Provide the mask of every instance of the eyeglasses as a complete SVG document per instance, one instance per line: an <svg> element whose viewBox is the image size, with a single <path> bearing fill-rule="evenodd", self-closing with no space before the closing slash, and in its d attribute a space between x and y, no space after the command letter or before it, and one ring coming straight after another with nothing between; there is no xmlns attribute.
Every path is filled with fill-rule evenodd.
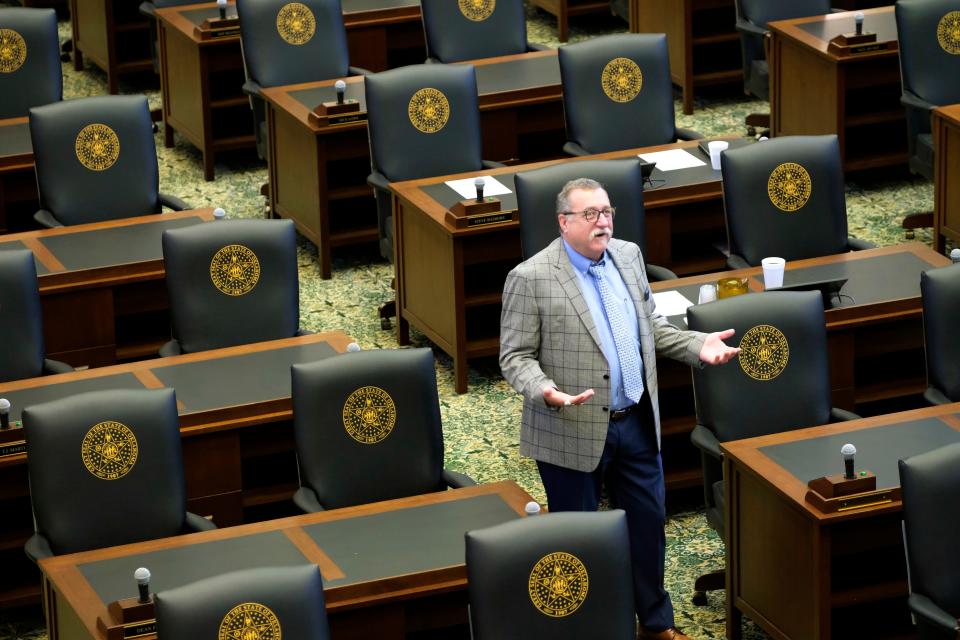
<svg viewBox="0 0 960 640"><path fill-rule="evenodd" d="M616 213L615 207L605 207L601 209L593 208L587 208L581 211L572 211L564 212L568 215L581 215L586 222L590 223L594 221L602 214L608 219L613 220Z"/></svg>

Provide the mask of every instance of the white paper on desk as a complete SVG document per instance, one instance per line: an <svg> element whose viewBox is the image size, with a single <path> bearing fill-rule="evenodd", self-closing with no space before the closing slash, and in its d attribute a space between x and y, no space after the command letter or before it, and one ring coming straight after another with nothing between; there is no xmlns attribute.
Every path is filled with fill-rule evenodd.
<svg viewBox="0 0 960 640"><path fill-rule="evenodd" d="M674 316L685 315L687 308L695 304L676 290L653 293L657 313L665 317Z"/></svg>
<svg viewBox="0 0 960 640"><path fill-rule="evenodd" d="M707 164L683 149L675 149L666 151L638 154L641 159L648 162L656 162L656 169L663 171L667 171L704 166Z"/></svg>
<svg viewBox="0 0 960 640"><path fill-rule="evenodd" d="M454 190L464 199L475 199L477 195L474 183L477 177L464 179L448 181L445 184ZM486 176L477 176L485 181L483 192L484 197L510 194L511 192L507 187L493 177L488 175Z"/></svg>

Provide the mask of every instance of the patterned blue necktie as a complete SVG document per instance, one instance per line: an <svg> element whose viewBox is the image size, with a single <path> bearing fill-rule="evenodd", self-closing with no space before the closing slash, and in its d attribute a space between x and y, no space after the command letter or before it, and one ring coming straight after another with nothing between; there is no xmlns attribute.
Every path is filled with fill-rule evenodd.
<svg viewBox="0 0 960 640"><path fill-rule="evenodd" d="M644 388L638 350L631 344L633 340L626 317L624 305L615 297L605 278L604 267L604 260L590 266L589 271L595 278L600 296L612 333L620 365L622 381L626 397L635 403L639 401L642 396Z"/></svg>

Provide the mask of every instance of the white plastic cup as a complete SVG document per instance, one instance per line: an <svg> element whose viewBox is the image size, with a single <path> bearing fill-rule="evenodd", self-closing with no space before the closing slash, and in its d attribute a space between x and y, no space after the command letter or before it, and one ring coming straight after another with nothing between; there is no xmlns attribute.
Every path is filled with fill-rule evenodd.
<svg viewBox="0 0 960 640"><path fill-rule="evenodd" d="M777 257L768 257L761 260L765 289L768 290L782 287L785 267L785 259Z"/></svg>
<svg viewBox="0 0 960 640"><path fill-rule="evenodd" d="M729 148L729 143L726 141L712 141L708 143L708 148L710 156L712 168L718 171L721 169L721 159L720 161L721 152Z"/></svg>
<svg viewBox="0 0 960 640"><path fill-rule="evenodd" d="M716 300L716 284L704 284L699 288L698 304L702 304Z"/></svg>

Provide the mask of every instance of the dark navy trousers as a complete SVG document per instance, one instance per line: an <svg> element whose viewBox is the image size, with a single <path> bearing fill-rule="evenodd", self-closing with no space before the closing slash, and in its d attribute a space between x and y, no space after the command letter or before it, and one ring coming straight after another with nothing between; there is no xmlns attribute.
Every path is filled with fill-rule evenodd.
<svg viewBox="0 0 960 640"><path fill-rule="evenodd" d="M630 414L621 419L610 421L605 446L597 469L592 472L581 472L538 461L538 469L547 494L548 507L551 512L597 510L602 486L606 485L612 503L626 512L630 541L636 612L642 626L649 631L661 631L674 626L674 614L670 597L664 586L665 532L664 484L661 459L658 448L649 396L645 393L639 404Z"/></svg>

